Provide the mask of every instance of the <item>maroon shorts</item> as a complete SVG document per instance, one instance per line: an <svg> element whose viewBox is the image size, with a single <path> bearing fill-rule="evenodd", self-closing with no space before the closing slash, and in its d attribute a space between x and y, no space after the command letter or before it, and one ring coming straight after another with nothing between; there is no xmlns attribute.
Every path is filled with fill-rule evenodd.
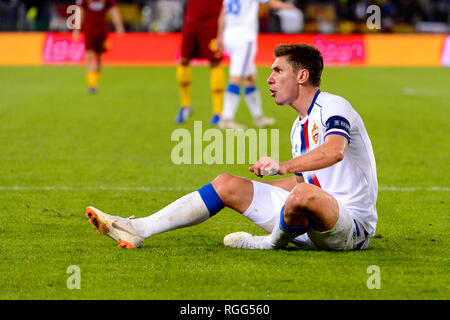
<svg viewBox="0 0 450 320"><path fill-rule="evenodd" d="M197 24L195 25L191 25L187 24L183 29L182 33L181 56L188 59L198 58L199 59L206 59L212 62L219 62L222 58L222 54L216 50L216 46L215 39L217 35L217 31L216 28L206 27Z"/></svg>
<svg viewBox="0 0 450 320"><path fill-rule="evenodd" d="M97 53L102 53L106 51L106 44L107 34L93 34L85 33L85 50L88 51L88 50L93 51Z"/></svg>

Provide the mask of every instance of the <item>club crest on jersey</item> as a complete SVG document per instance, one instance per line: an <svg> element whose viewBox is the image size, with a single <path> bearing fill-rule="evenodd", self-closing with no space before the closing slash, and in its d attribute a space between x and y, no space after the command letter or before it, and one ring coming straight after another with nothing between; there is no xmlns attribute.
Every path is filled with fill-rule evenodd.
<svg viewBox="0 0 450 320"><path fill-rule="evenodd" d="M316 124L317 123L314 123L312 131L312 137L315 144L319 143L318 142L319 134L319 129Z"/></svg>

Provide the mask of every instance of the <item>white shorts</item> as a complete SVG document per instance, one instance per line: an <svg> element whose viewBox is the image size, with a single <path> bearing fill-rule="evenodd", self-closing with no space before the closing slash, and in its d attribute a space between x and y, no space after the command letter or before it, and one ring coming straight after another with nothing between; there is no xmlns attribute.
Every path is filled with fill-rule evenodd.
<svg viewBox="0 0 450 320"><path fill-rule="evenodd" d="M224 32L224 46L230 57L230 63L229 72L230 76L237 76L246 78L251 75L256 73L256 67L254 63L254 59L256 54L257 46L256 40L246 39L241 37L232 32Z"/></svg>
<svg viewBox="0 0 450 320"><path fill-rule="evenodd" d="M305 245L323 250L357 250L367 248L370 238L360 222L338 201L339 209L339 214L338 219L334 227L330 230L324 232L320 232L312 228L306 233L295 238L292 242L298 245ZM271 233L274 227L279 225L280 215L281 209L285 203L290 192L280 188L252 180L254 191L253 201L243 215L262 228L267 232Z"/></svg>

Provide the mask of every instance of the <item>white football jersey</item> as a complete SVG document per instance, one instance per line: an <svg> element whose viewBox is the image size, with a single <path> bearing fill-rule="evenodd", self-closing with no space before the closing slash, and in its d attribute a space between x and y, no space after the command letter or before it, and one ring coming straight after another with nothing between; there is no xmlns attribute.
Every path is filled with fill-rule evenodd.
<svg viewBox="0 0 450 320"><path fill-rule="evenodd" d="M348 101L339 96L318 90L306 115L302 120L298 117L294 123L291 132L292 154L294 158L302 155L314 149L324 143L325 137L330 134L339 134L348 139L349 144L345 153L343 160L329 167L318 170L299 173L295 175L302 175L306 183L314 184L333 196L351 212L361 223L369 234L373 236L375 232L377 220L376 204L378 191L378 187L375 158L373 152L371 142L361 118Z"/></svg>
<svg viewBox="0 0 450 320"><path fill-rule="evenodd" d="M256 39L258 33L259 23L258 17L259 3L265 3L269 0L224 0L223 5L226 11L225 20L225 32L231 32L240 38L252 38Z"/></svg>

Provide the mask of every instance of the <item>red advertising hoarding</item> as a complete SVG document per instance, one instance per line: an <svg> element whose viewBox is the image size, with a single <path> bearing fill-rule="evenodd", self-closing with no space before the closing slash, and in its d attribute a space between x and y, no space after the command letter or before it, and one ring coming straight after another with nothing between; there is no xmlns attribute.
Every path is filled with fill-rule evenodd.
<svg viewBox="0 0 450 320"><path fill-rule="evenodd" d="M124 35L110 34L107 43L108 51L104 54L103 59L104 64L109 65L175 65L179 59L181 35L176 33L166 34L131 33ZM270 65L273 61L273 50L278 44L299 43L306 43L313 44L323 53L324 61L327 65L359 65L364 64L365 58L364 36L354 35L300 35L272 34L270 35L260 35L258 42L258 50L255 62L259 65ZM84 60L84 39L73 41L71 33L48 33L45 38L43 57L43 64L80 63ZM225 64L229 58L225 52Z"/></svg>

